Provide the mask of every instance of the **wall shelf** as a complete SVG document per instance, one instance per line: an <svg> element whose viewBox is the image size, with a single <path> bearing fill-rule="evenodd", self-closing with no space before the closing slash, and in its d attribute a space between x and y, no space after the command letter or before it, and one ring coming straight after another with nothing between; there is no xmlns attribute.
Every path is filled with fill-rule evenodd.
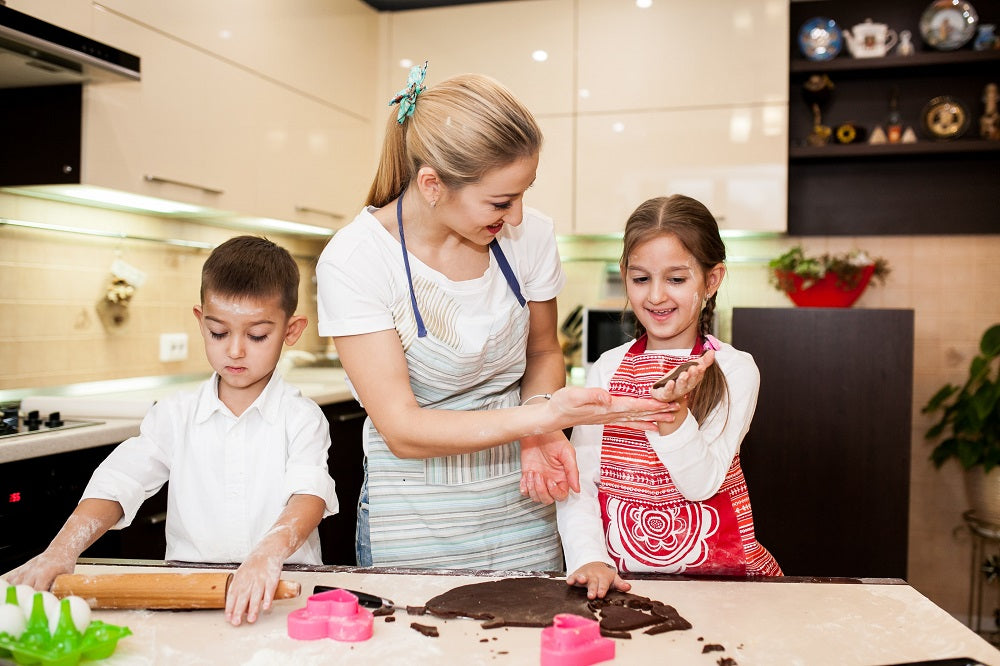
<svg viewBox="0 0 1000 666"><path fill-rule="evenodd" d="M960 139L953 141L935 141L923 140L910 144L885 144L871 145L863 143L841 145L833 144L818 147L810 146L790 146L789 151L789 161L832 160L847 158L857 159L906 156L993 152L1000 151L1000 141L991 141L980 139Z"/></svg>
<svg viewBox="0 0 1000 666"><path fill-rule="evenodd" d="M788 234L793 236L965 234L999 234L995 189L1000 175L1000 142L980 139L979 122L984 112L983 91L987 83L1000 83L1000 51L974 51L969 44L958 50L938 52L923 44L918 26L925 4L891 0L874 6L865 0L822 0L790 4L789 69ZM916 52L910 56L889 55L881 58L857 59L843 52L831 61L815 62L805 59L795 39L800 25L814 16L828 16L846 30L870 17L896 31L910 30ZM912 128L919 140L912 144L830 144L816 148L805 143L813 124L813 113L803 97L803 84L811 74L828 74L834 86L829 102L822 108L822 124L833 129L848 121L870 133L878 126L885 128L891 94L895 93L904 128ZM950 141L936 141L923 130L923 110L931 99L946 94L965 105L971 121L963 137ZM975 5L981 24L1000 22L1000 0L976 0Z"/></svg>

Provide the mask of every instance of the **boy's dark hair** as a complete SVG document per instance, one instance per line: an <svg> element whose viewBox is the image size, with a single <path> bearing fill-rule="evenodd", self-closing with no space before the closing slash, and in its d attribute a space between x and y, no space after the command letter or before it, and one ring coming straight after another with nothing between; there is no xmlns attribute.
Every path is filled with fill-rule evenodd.
<svg viewBox="0 0 1000 666"><path fill-rule="evenodd" d="M265 298L279 296L282 310L291 318L297 308L299 276L298 267L288 251L264 237L250 236L237 236L226 241L214 249L203 265L200 295L203 304L207 291L230 297Z"/></svg>

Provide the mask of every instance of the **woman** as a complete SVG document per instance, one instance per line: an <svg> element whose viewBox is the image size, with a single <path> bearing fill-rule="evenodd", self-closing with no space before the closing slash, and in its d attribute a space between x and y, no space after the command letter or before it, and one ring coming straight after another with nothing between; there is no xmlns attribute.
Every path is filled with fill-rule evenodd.
<svg viewBox="0 0 1000 666"><path fill-rule="evenodd" d="M557 337L556 296L564 281L550 219L522 206L523 193L534 182L542 135L531 114L509 91L492 79L477 75L456 76L428 90L423 84L426 65L412 69L407 86L390 103L399 105L389 120L380 161L364 210L333 238L318 261L319 333L332 336L354 392L369 414L365 432L366 473L359 512L357 546L359 565L542 570L562 569L552 501L579 489L575 456L561 429L584 423L627 422L652 429L675 408L651 399L613 398L603 389L566 389L563 361Z"/></svg>

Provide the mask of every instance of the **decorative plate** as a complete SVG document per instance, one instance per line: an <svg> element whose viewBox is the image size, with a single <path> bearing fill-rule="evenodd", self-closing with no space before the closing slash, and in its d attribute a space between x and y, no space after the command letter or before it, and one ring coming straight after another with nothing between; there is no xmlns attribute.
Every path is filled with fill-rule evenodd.
<svg viewBox="0 0 1000 666"><path fill-rule="evenodd" d="M822 17L815 17L808 20L802 25L798 34L798 44L804 56L811 61L826 61L835 58L840 52L843 46L843 38L840 28L833 19Z"/></svg>
<svg viewBox="0 0 1000 666"><path fill-rule="evenodd" d="M943 51L955 50L965 45L974 35L979 20L976 11L970 3L963 0L935 0L924 11L918 24L924 42L935 49Z"/></svg>
<svg viewBox="0 0 1000 666"><path fill-rule="evenodd" d="M970 116L968 110L959 100L946 96L932 98L925 106L922 112L923 126L929 136L934 139L947 140L959 138L965 133L970 123Z"/></svg>

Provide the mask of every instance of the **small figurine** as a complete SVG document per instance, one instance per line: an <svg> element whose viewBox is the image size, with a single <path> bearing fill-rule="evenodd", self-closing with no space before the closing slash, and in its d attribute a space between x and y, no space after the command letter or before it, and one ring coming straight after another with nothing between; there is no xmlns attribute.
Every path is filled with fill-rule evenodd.
<svg viewBox="0 0 1000 666"><path fill-rule="evenodd" d="M902 135L901 142L905 144L916 143L918 140L917 136L914 130L910 125L905 130Z"/></svg>
<svg viewBox="0 0 1000 666"><path fill-rule="evenodd" d="M896 54L900 56L909 56L914 54L914 46L912 42L912 34L910 30L902 30L899 34L899 43L896 49Z"/></svg>
<svg viewBox="0 0 1000 666"><path fill-rule="evenodd" d="M992 140L1000 140L1000 114L998 112L998 88L997 83L990 83L985 86L982 100L986 111L980 119L980 136L985 139Z"/></svg>
<svg viewBox="0 0 1000 666"><path fill-rule="evenodd" d="M979 24L977 34L974 39L972 48L977 51L997 49L997 37L995 33L996 24Z"/></svg>
<svg viewBox="0 0 1000 666"><path fill-rule="evenodd" d="M811 110L813 119L812 130L806 138L807 144L811 146L821 146L829 143L832 133L832 128L822 124L822 108L828 104L831 98L834 85L828 75L813 74L804 82L802 92L804 100Z"/></svg>
<svg viewBox="0 0 1000 666"><path fill-rule="evenodd" d="M871 145L886 144L888 139L884 130L881 126L876 126L872 131L868 139L868 143Z"/></svg>

